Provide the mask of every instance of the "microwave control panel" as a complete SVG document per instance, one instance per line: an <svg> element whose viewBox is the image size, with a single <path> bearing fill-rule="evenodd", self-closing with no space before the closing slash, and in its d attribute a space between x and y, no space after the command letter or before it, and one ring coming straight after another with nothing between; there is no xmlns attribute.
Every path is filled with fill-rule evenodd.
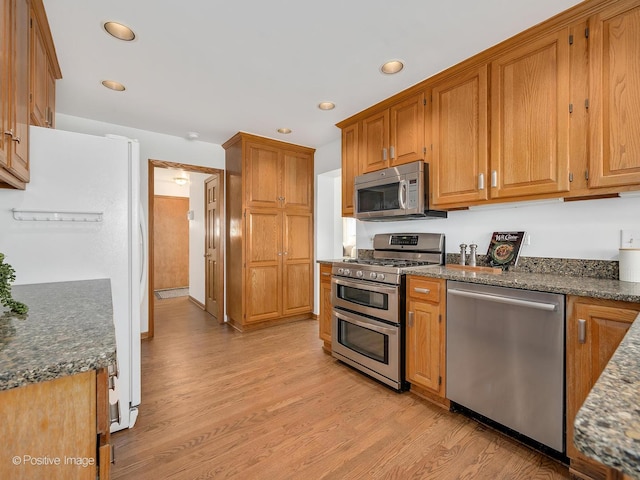
<svg viewBox="0 0 640 480"><path fill-rule="evenodd" d="M406 209L414 209L418 208L419 187L417 179L414 178L407 181L407 200Z"/></svg>

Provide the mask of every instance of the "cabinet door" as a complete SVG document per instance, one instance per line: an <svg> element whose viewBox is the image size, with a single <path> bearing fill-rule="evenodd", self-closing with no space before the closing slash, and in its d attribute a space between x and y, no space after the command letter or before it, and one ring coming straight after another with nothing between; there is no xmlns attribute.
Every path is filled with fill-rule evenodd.
<svg viewBox="0 0 640 480"><path fill-rule="evenodd" d="M445 205L474 202L488 199L488 122L487 66L483 65L468 73L449 78L433 86L432 91L431 122L432 151L431 172L432 204L437 205Z"/></svg>
<svg viewBox="0 0 640 480"><path fill-rule="evenodd" d="M48 127L47 95L49 70L47 56L40 29L34 15L32 15L30 24L31 34L31 46L30 44L31 66L31 92L30 96L31 106L31 121L33 125L44 127Z"/></svg>
<svg viewBox="0 0 640 480"><path fill-rule="evenodd" d="M244 173L246 180L246 202L248 207L275 208L281 206L281 188L280 153L278 149L274 147L252 143L247 143Z"/></svg>
<svg viewBox="0 0 640 480"><path fill-rule="evenodd" d="M13 15L14 27L14 42L13 46L14 60L13 90L14 92L12 120L14 135L9 169L14 176L27 183L30 177L29 170L28 153L29 103L29 37L30 33L29 26L30 13L28 0L14 0L15 7Z"/></svg>
<svg viewBox="0 0 640 480"><path fill-rule="evenodd" d="M292 151L284 151L282 154L283 170L282 174L283 180L282 198L281 205L288 209L292 208L301 209L308 211L312 209L313 196L312 192L313 178L313 165L311 155Z"/></svg>
<svg viewBox="0 0 640 480"><path fill-rule="evenodd" d="M360 163L361 165L361 173L366 173L386 168L389 164L389 154L388 150L389 140L389 109L383 111L372 115L362 120L362 138Z"/></svg>
<svg viewBox="0 0 640 480"><path fill-rule="evenodd" d="M324 341L325 346L330 345L332 340L331 333L332 335L331 314L332 309L331 294L331 265L320 265L320 304L319 327L319 338Z"/></svg>
<svg viewBox="0 0 640 480"><path fill-rule="evenodd" d="M12 99L10 87L11 57L11 15L10 4L12 3L4 0L0 6L0 34L2 42L0 44L0 167L8 167L10 158L11 138L3 133L10 129L10 114L9 109Z"/></svg>
<svg viewBox="0 0 640 480"><path fill-rule="evenodd" d="M567 329L567 370L566 374L567 402L567 453L570 458L590 462L594 462L579 453L573 442L573 423L577 412L636 317L640 309L640 305L621 302L602 302L595 304L570 298ZM580 335L582 327L584 334Z"/></svg>
<svg viewBox="0 0 640 480"><path fill-rule="evenodd" d="M281 311L281 290L282 226L282 213L277 210L248 210L246 214L246 230L247 234L246 247L246 318L243 320L247 323L263 321L277 318Z"/></svg>
<svg viewBox="0 0 640 480"><path fill-rule="evenodd" d="M590 85L589 106L590 132L590 152L589 187L602 187L635 184L640 183L640 68L638 68L638 45L640 45L640 7L637 2L618 2L594 17L590 23L589 44Z"/></svg>
<svg viewBox="0 0 640 480"><path fill-rule="evenodd" d="M389 148L389 165L394 166L403 164L418 160L423 160L425 157L425 130L424 126L425 98L424 92L419 93L389 108L389 114L390 119Z"/></svg>
<svg viewBox="0 0 640 480"><path fill-rule="evenodd" d="M284 250L282 254L283 272L282 294L283 298L283 315L291 315L299 313L306 313L312 311L314 298L313 291L313 219L311 213L294 213L288 212L283 214L284 236Z"/></svg>
<svg viewBox="0 0 640 480"><path fill-rule="evenodd" d="M359 123L355 123L342 129L342 217L353 217L354 213L354 181L356 176L360 173L359 164Z"/></svg>
<svg viewBox="0 0 640 480"><path fill-rule="evenodd" d="M441 385L441 331L440 310L439 306L409 298L406 334L406 347L407 355L406 374L408 381L440 393Z"/></svg>
<svg viewBox="0 0 640 480"><path fill-rule="evenodd" d="M510 51L491 63L491 198L499 198L569 191L569 157L568 152L569 106L569 54L568 29L564 29Z"/></svg>

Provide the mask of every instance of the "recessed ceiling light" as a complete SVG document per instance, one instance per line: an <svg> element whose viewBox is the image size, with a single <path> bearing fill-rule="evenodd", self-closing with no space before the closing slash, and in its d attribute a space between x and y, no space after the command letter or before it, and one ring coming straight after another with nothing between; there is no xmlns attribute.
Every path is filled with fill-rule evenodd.
<svg viewBox="0 0 640 480"><path fill-rule="evenodd" d="M135 33L128 27L122 24L115 22L110 21L104 23L103 28L112 36L121 40L127 41L131 41L135 39Z"/></svg>
<svg viewBox="0 0 640 480"><path fill-rule="evenodd" d="M325 101L318 104L318 108L322 110L331 110L335 108L335 104L333 102Z"/></svg>
<svg viewBox="0 0 640 480"><path fill-rule="evenodd" d="M382 73L389 74L393 74L397 73L403 69L404 65L401 61L397 60L393 60L387 62L382 65L380 69Z"/></svg>
<svg viewBox="0 0 640 480"><path fill-rule="evenodd" d="M118 82L110 80L104 80L100 83L107 88L117 91L124 91L126 87L122 84Z"/></svg>
<svg viewBox="0 0 640 480"><path fill-rule="evenodd" d="M289 134L293 131L291 129L287 128L278 128L277 131L278 133L285 134Z"/></svg>

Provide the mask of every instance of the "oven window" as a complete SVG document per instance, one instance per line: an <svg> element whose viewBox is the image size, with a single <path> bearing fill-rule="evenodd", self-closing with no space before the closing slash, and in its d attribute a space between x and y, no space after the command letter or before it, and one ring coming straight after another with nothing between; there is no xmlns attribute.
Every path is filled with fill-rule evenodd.
<svg viewBox="0 0 640 480"><path fill-rule="evenodd" d="M351 303L384 310L388 310L388 294L370 291L370 290L341 285L337 285L337 294L338 298Z"/></svg>
<svg viewBox="0 0 640 480"><path fill-rule="evenodd" d="M339 343L352 350L379 362L386 364L389 363L388 335L387 335L338 319L338 339Z"/></svg>
<svg viewBox="0 0 640 480"><path fill-rule="evenodd" d="M373 212L391 210L395 210L400 208L399 191L399 182L371 187L359 187L357 191L358 199L358 212Z"/></svg>

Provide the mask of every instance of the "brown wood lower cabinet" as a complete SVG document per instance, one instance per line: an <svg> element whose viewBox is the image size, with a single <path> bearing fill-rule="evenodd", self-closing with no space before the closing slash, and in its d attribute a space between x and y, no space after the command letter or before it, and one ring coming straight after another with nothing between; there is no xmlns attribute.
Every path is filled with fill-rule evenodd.
<svg viewBox="0 0 640 480"><path fill-rule="evenodd" d="M109 478L110 457L107 384L106 370L90 371L0 392L0 436L3 446L0 452L0 478L40 479L57 480Z"/></svg>
<svg viewBox="0 0 640 480"><path fill-rule="evenodd" d="M323 342L323 349L327 352L331 353L332 331L332 316L331 287L331 275L332 265L328 264L320 264L320 301L319 324L319 337Z"/></svg>
<svg viewBox="0 0 640 480"><path fill-rule="evenodd" d="M411 391L442 405L449 407L449 402L445 397L445 375L446 367L445 363L446 305L446 280L428 279L418 276L408 276L407 281L406 358L406 380L411 383Z"/></svg>
<svg viewBox="0 0 640 480"><path fill-rule="evenodd" d="M571 296L567 296L566 365L566 432L567 454L571 462L570 471L579 478L603 480L624 479L623 475L587 457L579 452L573 442L573 424L577 413L611 357L640 311L640 304Z"/></svg>

